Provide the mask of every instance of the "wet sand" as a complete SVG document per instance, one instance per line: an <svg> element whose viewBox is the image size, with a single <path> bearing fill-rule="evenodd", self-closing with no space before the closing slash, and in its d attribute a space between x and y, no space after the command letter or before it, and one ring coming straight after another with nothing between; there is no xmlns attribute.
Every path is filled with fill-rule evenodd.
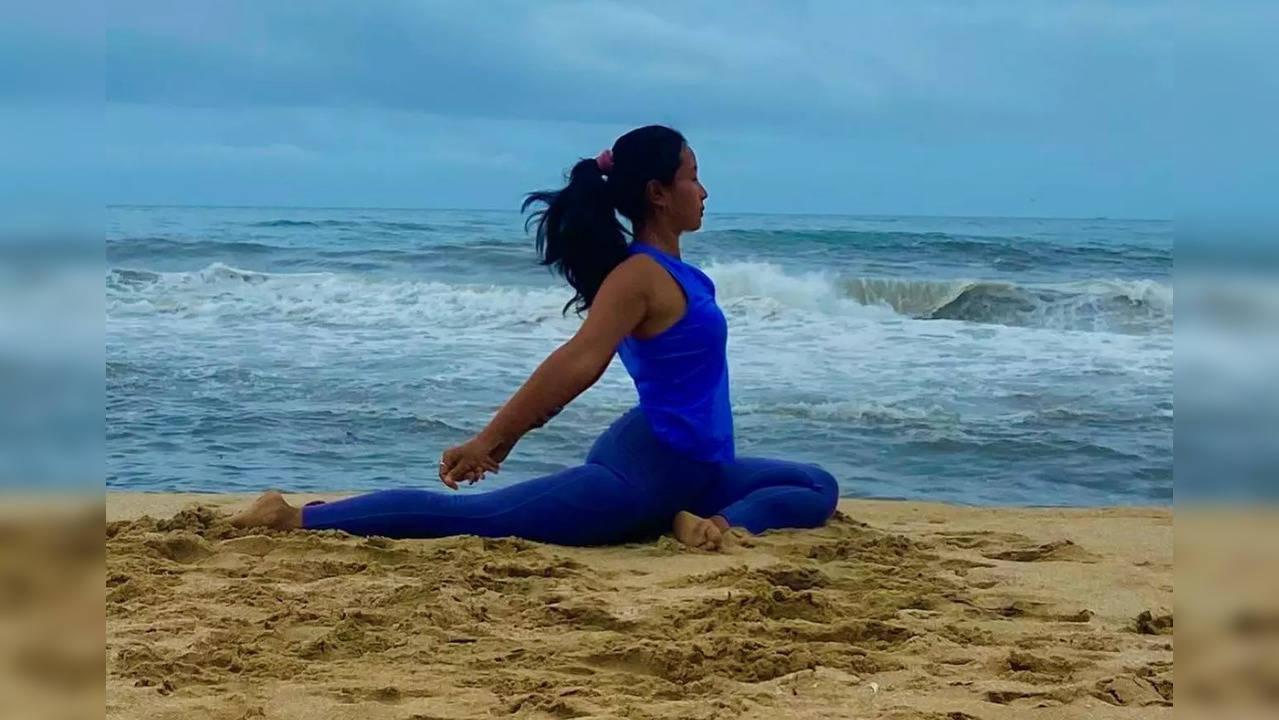
<svg viewBox="0 0 1279 720"><path fill-rule="evenodd" d="M607 548L568 548L517 540L468 537L411 541L353 537L337 532L248 532L230 528L225 518L251 496L107 493L106 614L107 718L142 718L427 720L437 718L886 718L944 720L1015 718L1155 718L1172 716L1172 511L1168 509L1076 509L974 508L925 503L845 500L827 528L739 536L726 552L711 553L685 548L672 539ZM331 495L288 495L294 504Z"/></svg>

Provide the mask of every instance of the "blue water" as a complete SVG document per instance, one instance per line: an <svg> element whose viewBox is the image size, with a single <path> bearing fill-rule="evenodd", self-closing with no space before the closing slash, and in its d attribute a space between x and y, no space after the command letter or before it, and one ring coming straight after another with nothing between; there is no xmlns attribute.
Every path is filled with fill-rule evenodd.
<svg viewBox="0 0 1279 720"><path fill-rule="evenodd" d="M683 238L683 257L712 277L729 324L729 357L738 453L818 462L835 474L847 496L1044 505L1164 504L1172 501L1172 244L1170 223L1153 221L735 215L709 215L703 231ZM479 431L544 358L575 331L581 320L559 312L572 293L537 260L516 212L265 208L114 207L109 210L107 237L107 488L170 491L343 490L438 484L434 474L440 452ZM637 400L633 386L617 358L599 381L546 426L526 435L487 487L515 482L581 462L594 437Z"/></svg>

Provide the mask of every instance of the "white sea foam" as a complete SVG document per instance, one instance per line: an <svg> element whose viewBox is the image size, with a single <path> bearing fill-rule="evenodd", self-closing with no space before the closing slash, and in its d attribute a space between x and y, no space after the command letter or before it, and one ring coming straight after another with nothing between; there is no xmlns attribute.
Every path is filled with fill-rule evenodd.
<svg viewBox="0 0 1279 720"><path fill-rule="evenodd" d="M712 263L703 269L716 285L717 299L721 305L739 304L755 308L764 315L773 314L780 310L799 310L835 315L855 315L863 317L885 316L881 308L871 307L841 292L836 280L827 273L813 272L794 275L785 273L778 265L756 262Z"/></svg>
<svg viewBox="0 0 1279 720"><path fill-rule="evenodd" d="M442 282L330 273L279 274L252 272L217 263L195 272L155 273L114 269L107 276L107 316L167 315L284 321L292 323L327 323L357 325L426 325L469 328L517 325L556 320L568 295L562 288L451 284Z"/></svg>
<svg viewBox="0 0 1279 720"><path fill-rule="evenodd" d="M575 316L557 320L570 294L565 287L450 283L403 278L322 272L281 274L255 272L216 263L197 271L164 273L117 269L107 273L107 314L165 313L191 316L276 317L295 322L438 324L442 326L485 327L539 324L575 325ZM1097 280L1030 286L988 281L942 281L836 277L826 273L788 274L774 264L733 262L707 265L706 272L716 282L718 303L738 321L768 323L784 315L794 319L819 315L867 319L903 316L1070 330L1157 330L1171 326L1173 288L1151 280Z"/></svg>
<svg viewBox="0 0 1279 720"><path fill-rule="evenodd" d="M873 421L935 416L951 401L998 387L1041 386L1056 377L1116 375L1163 382L1168 372L1172 336L1066 332L1052 328L927 321L893 310L886 301L870 306L843 294L837 282L820 274L792 276L771 265L734 263L708 266L730 324L729 358L743 413L758 405L770 413L803 417ZM336 362L353 342L364 351L394 355L425 353L423 371L463 380L488 377L513 382L579 327L579 318L559 312L570 294L562 287L474 285L329 273L269 274L215 264L198 271L173 273L115 270L107 275L107 315L115 337L152 334L185 335L204 344L227 334L257 339L272 338L283 358L303 347L312 363ZM623 402L634 391L617 361L594 392L602 401ZM916 283L920 295L945 298L939 287ZM883 404L883 397L901 398L899 403ZM868 403L868 389L878 397Z"/></svg>

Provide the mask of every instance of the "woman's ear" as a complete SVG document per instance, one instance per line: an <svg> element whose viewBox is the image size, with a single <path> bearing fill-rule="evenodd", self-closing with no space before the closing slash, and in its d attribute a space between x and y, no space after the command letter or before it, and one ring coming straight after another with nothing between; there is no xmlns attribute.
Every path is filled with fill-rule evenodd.
<svg viewBox="0 0 1279 720"><path fill-rule="evenodd" d="M649 206L657 208L664 207L665 203L665 189L661 183L656 180L650 180L646 183L645 190L645 195Z"/></svg>

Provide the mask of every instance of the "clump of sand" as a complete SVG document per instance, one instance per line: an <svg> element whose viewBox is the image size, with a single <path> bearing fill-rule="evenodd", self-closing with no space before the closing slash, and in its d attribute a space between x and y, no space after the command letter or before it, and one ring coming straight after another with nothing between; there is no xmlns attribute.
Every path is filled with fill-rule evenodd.
<svg viewBox="0 0 1279 720"><path fill-rule="evenodd" d="M723 554L691 550L672 540L604 548L566 548L518 540L469 537L411 541L353 537L339 532L251 532L229 527L226 513L247 501L243 496L109 495L107 530L107 716L114 718L418 718L804 718L869 717L934 719L1044 717L1170 717L1173 692L1171 614L1171 540L1171 511L976 509L912 503L845 502L827 527L741 537Z"/></svg>

